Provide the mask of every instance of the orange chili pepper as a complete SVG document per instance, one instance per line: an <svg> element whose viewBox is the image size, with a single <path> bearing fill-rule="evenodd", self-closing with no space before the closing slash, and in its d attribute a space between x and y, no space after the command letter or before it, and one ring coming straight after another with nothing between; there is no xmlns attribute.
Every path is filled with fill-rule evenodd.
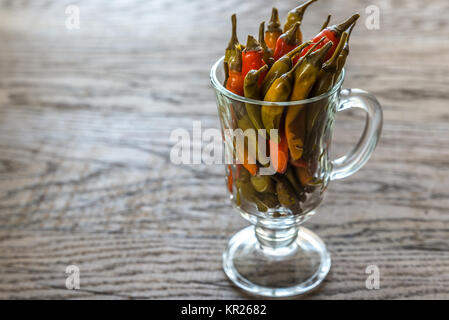
<svg viewBox="0 0 449 320"><path fill-rule="evenodd" d="M313 180L313 176L310 175L307 168L299 167L295 167L295 169L296 175L302 185L303 186L307 186L311 185Z"/></svg>
<svg viewBox="0 0 449 320"><path fill-rule="evenodd" d="M272 9L272 13L271 18L268 25L267 26L267 30L265 33L265 41L267 45L270 49L274 51L276 46L276 43L279 37L282 33L282 29L280 27L280 22L277 8L273 7Z"/></svg>
<svg viewBox="0 0 449 320"><path fill-rule="evenodd" d="M279 144L273 140L269 140L270 148L270 157L273 167L277 172L282 174L286 171L288 164L289 155L288 154L288 147L287 140L284 133L280 129L280 139Z"/></svg>
<svg viewBox="0 0 449 320"><path fill-rule="evenodd" d="M229 192L231 192L232 194L233 181L232 166L230 165L228 165L228 171L229 171L227 179L227 185Z"/></svg>
<svg viewBox="0 0 449 320"><path fill-rule="evenodd" d="M242 53L241 48L237 47L232 51L231 56L229 62L229 76L226 85L226 89L238 95L244 96L243 86L244 84L244 78L242 75Z"/></svg>

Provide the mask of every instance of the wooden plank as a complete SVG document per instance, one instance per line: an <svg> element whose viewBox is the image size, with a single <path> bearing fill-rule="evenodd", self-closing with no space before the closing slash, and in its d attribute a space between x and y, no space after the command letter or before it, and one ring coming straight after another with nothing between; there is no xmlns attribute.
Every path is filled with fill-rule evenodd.
<svg viewBox="0 0 449 320"><path fill-rule="evenodd" d="M227 280L221 268L221 254L230 236L246 225L226 199L222 166L177 166L169 162L170 134L176 127L191 130L193 121L199 120L204 128L219 128L214 95L209 82L209 68L222 53L229 36L229 14L238 12L240 40L248 33L257 33L258 22L269 19L270 6L277 5L283 16L297 1L197 1L129 1L125 3L105 1L78 1L81 15L81 30L67 30L64 24L66 7L71 1L50 1L35 2L0 1L0 242L0 298L127 299L137 298L202 299L249 298ZM329 11L337 22L355 11L362 12L362 17L351 39L351 52L345 86L362 88L375 94L384 107L384 129L380 144L368 164L356 175L343 181L332 183L318 214L306 224L324 239L332 254L333 264L330 274L321 288L306 297L313 299L354 299L449 298L449 217L449 139L448 79L449 65L449 5L442 0L425 3L418 1L352 1L320 1L307 11L303 30L306 38L316 33ZM363 114L349 111L338 116L334 137L335 154L342 154L355 143L363 127ZM81 289L73 292L65 288L65 267L70 264L79 265L81 273ZM368 30L364 25L365 7L376 3L381 9L380 30ZM381 273L381 290L367 290L365 268L372 264L378 265Z"/></svg>

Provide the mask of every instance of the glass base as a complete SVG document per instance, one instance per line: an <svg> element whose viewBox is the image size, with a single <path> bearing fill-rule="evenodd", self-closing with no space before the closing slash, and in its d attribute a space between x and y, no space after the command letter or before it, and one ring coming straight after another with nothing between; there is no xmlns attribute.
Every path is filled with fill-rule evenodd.
<svg viewBox="0 0 449 320"><path fill-rule="evenodd" d="M303 227L298 227L298 236L289 246L278 248L270 248L261 245L256 237L254 226L250 226L236 233L228 243L228 247L223 254L223 267L226 274L233 283L248 293L268 297L285 297L303 294L315 288L324 280L330 269L331 263L330 255L321 239L313 232Z"/></svg>

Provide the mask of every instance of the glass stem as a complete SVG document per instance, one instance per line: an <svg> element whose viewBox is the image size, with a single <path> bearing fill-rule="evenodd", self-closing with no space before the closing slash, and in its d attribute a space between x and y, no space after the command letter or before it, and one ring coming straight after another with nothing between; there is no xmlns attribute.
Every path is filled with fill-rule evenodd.
<svg viewBox="0 0 449 320"><path fill-rule="evenodd" d="M258 241L262 250L266 253L271 254L279 254L283 255L296 248L296 243L295 241L298 235L298 226L293 226L289 228L268 228L259 224L255 225L255 234Z"/></svg>

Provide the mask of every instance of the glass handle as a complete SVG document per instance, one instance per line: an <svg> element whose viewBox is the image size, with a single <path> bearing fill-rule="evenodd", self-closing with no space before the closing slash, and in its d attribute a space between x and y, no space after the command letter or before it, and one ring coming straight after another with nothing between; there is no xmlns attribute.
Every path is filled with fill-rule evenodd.
<svg viewBox="0 0 449 320"><path fill-rule="evenodd" d="M365 127L361 137L354 149L344 156L332 161L332 170L330 176L331 180L343 179L355 173L367 162L375 148L379 140L382 128L383 118L381 106L376 98L367 92L359 89L343 89L340 94L340 101L337 112L352 108L359 108L365 110L367 114Z"/></svg>

